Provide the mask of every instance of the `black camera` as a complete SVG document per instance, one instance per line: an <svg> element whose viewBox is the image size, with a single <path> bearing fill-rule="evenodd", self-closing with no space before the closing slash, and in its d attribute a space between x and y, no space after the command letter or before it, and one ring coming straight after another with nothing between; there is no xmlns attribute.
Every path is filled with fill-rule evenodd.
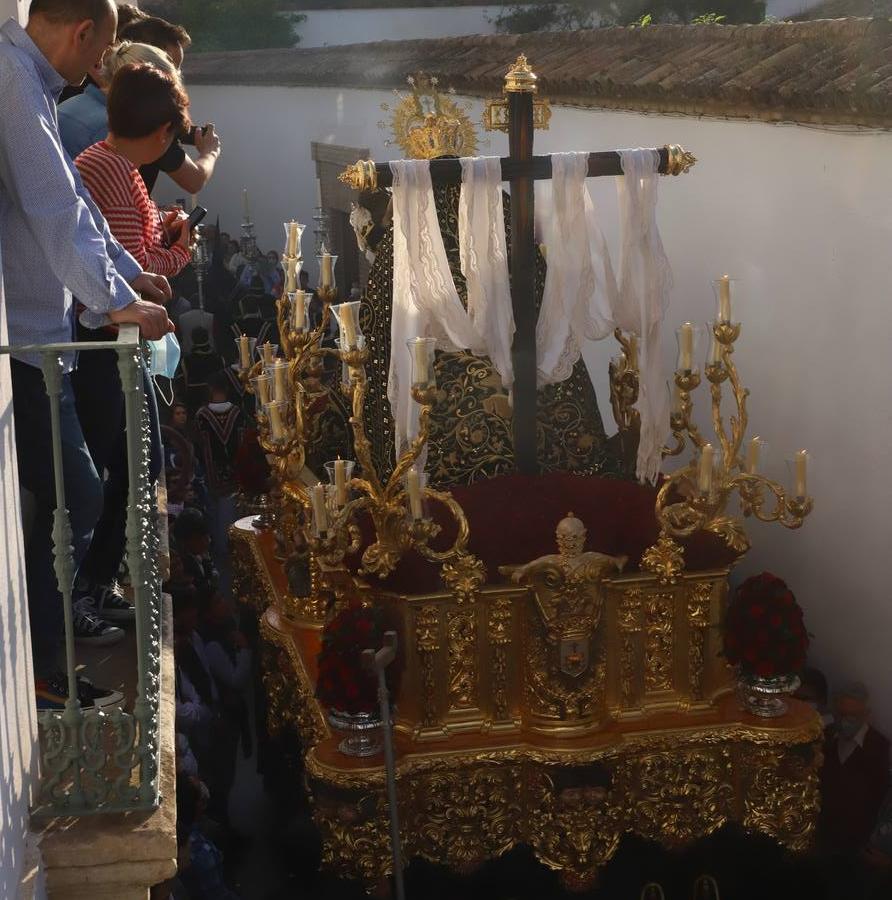
<svg viewBox="0 0 892 900"><path fill-rule="evenodd" d="M178 137L179 142L184 145L195 146L196 140L196 136L200 130L201 134L206 134L208 126L201 126L193 125L192 127L182 132Z"/></svg>

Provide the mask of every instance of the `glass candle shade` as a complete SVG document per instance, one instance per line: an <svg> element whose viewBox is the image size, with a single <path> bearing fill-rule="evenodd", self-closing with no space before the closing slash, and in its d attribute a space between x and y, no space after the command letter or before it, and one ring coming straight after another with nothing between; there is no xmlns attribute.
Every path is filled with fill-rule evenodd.
<svg viewBox="0 0 892 900"><path fill-rule="evenodd" d="M418 521L425 518L425 511L426 503L424 497L424 492L427 486L428 476L426 472L422 472L418 468L413 466L406 474L406 489L409 514L413 521Z"/></svg>
<svg viewBox="0 0 892 900"><path fill-rule="evenodd" d="M352 478L355 465L355 460L337 459L324 463L325 468L330 484L333 488L335 501L338 507L343 507L349 500L350 489L349 485Z"/></svg>
<svg viewBox="0 0 892 900"><path fill-rule="evenodd" d="M809 473L812 467L813 458L807 450L799 450L791 457L786 460L792 495L798 500L802 500L808 497L808 487Z"/></svg>
<svg viewBox="0 0 892 900"><path fill-rule="evenodd" d="M273 390L273 397L275 401L287 402L290 396L289 377L289 363L285 360L276 360L273 364L267 367L267 373L272 378Z"/></svg>
<svg viewBox="0 0 892 900"><path fill-rule="evenodd" d="M285 251L284 255L287 257L300 257L300 249L302 236L305 226L293 220L284 223L285 237Z"/></svg>
<svg viewBox="0 0 892 900"><path fill-rule="evenodd" d="M336 287L335 268L338 256L330 253L323 244L322 252L318 255L319 269L320 274L319 283L320 289L334 291Z"/></svg>
<svg viewBox="0 0 892 900"><path fill-rule="evenodd" d="M359 323L359 313L360 301L351 301L332 306L331 309L335 316L338 324L341 343L341 348L348 351L357 349L359 339L362 335Z"/></svg>
<svg viewBox="0 0 892 900"><path fill-rule="evenodd" d="M709 350L707 356L707 366L720 366L723 362L722 346L716 337L714 333L716 322L709 322L708 334L709 342Z"/></svg>
<svg viewBox="0 0 892 900"><path fill-rule="evenodd" d="M738 320L735 316L735 307L739 304L741 290L739 280L724 275L712 282L716 305L715 321L719 324L735 324Z"/></svg>
<svg viewBox="0 0 892 900"><path fill-rule="evenodd" d="M239 362L240 370L245 371L251 368L256 346L256 338L241 334L237 340L239 351Z"/></svg>
<svg viewBox="0 0 892 900"><path fill-rule="evenodd" d="M285 416L287 411L287 404L278 400L265 405L265 410L269 424L270 430L270 436L273 442L280 443L284 441L286 436Z"/></svg>
<svg viewBox="0 0 892 900"><path fill-rule="evenodd" d="M274 363L278 349L278 345L266 342L259 347L260 356L265 367L269 367Z"/></svg>
<svg viewBox="0 0 892 900"><path fill-rule="evenodd" d="M717 454L716 448L710 443L705 443L701 449L697 469L697 475L698 489L701 495L710 495L713 489L715 470L715 461Z"/></svg>
<svg viewBox="0 0 892 900"><path fill-rule="evenodd" d="M758 436L754 436L746 445L745 466L745 470L748 474L755 475L764 470L767 459L769 446L767 441Z"/></svg>
<svg viewBox="0 0 892 900"><path fill-rule="evenodd" d="M350 368L347 362L342 359L341 368L341 382L344 387L349 387L351 383ZM365 349L366 340L364 335L360 335L357 340L357 345L354 349L361 351ZM335 345L339 351L345 351L344 342L342 338L335 338Z"/></svg>
<svg viewBox="0 0 892 900"><path fill-rule="evenodd" d="M320 483L313 486L311 490L311 499L314 531L318 535L327 534L329 526L327 504L326 501L327 497L326 486Z"/></svg>
<svg viewBox="0 0 892 900"><path fill-rule="evenodd" d="M698 347L702 331L700 327L690 322L684 322L676 331L678 346L677 371L686 373L694 371L698 368L696 364Z"/></svg>
<svg viewBox="0 0 892 900"><path fill-rule="evenodd" d="M420 337L407 340L407 346L410 354L412 365L412 387L427 388L435 386L434 359L435 359L436 339L429 337Z"/></svg>
<svg viewBox="0 0 892 900"><path fill-rule="evenodd" d="M265 373L253 378L252 383L257 404L262 409L273 400L273 379Z"/></svg>
<svg viewBox="0 0 892 900"><path fill-rule="evenodd" d="M296 332L305 332L309 327L309 305L312 298L312 294L302 290L298 290L288 294L290 304L292 329Z"/></svg>
<svg viewBox="0 0 892 900"><path fill-rule="evenodd" d="M302 264L299 257L283 257L283 265L285 277L284 292L289 294L297 289L299 274L302 268Z"/></svg>

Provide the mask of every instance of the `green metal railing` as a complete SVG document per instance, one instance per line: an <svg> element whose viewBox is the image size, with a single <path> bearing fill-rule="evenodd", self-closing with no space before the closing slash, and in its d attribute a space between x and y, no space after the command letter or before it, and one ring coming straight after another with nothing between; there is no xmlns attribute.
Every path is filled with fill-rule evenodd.
<svg viewBox="0 0 892 900"><path fill-rule="evenodd" d="M50 406L56 505L53 524L55 574L63 600L68 697L63 710L41 710L38 715L41 771L40 795L33 814L67 815L155 808L159 801L159 728L161 671L161 581L158 557L157 503L149 479L149 422L141 368L142 349L137 325L123 325L115 342L88 342L30 346L0 347L0 353L39 354ZM127 527L127 561L133 592L137 662L137 693L131 713L118 706L83 710L78 700L72 601L75 574L70 519L67 507L62 461L60 407L63 365L61 355L115 349L125 404L127 457L129 476Z"/></svg>

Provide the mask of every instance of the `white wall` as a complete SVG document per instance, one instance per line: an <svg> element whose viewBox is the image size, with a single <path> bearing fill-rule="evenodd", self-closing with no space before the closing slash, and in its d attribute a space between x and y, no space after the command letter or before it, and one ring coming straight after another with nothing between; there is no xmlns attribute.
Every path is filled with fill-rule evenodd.
<svg viewBox="0 0 892 900"><path fill-rule="evenodd" d="M556 109L549 131L536 135L538 152L682 143L700 158L691 175L661 181L660 220L664 242L675 273L675 288L663 345L667 374L674 363L674 326L687 319L703 322L713 315L710 279L726 271L743 279L746 297L741 309L744 325L736 356L752 394L750 409L753 430L771 442L770 475L785 480L784 453L804 445L815 454L812 485L817 508L800 533L757 524L750 529L756 544L741 568L742 574L769 568L787 579L804 605L813 641L814 660L834 679L861 677L873 688L879 722L892 735L892 679L887 678L892 609L887 561L892 533L888 509L892 508L892 368L888 350L892 328L892 212L891 133L836 133L810 128L568 109ZM310 140L369 147L377 160L394 156L377 124L386 92L270 88L196 87L192 91L194 115L216 121L225 145L217 174L202 200L230 231L237 232L241 187L249 187L261 248L281 246L283 220L292 215L309 222L314 193ZM616 244L615 188L610 178L590 182L608 237ZM610 419L606 387L607 361L614 348L605 342L590 353L604 418ZM504 136L497 135L485 153L506 153Z"/></svg>
<svg viewBox="0 0 892 900"><path fill-rule="evenodd" d="M503 7L499 5L485 6L423 7L338 10L307 10L301 12L307 18L297 26L301 48L380 41L495 33L495 26L490 20L495 19Z"/></svg>

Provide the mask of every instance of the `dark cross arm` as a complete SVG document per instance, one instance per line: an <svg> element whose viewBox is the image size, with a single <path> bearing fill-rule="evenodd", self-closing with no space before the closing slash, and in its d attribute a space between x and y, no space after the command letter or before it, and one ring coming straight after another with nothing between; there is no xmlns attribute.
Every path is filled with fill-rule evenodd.
<svg viewBox="0 0 892 900"><path fill-rule="evenodd" d="M370 161L360 161L349 168L340 176L341 180L357 190L365 191L392 186L393 178L389 163L374 163ZM502 180L510 182L520 178L531 178L535 180L546 180L552 177L551 156L533 156L531 160L524 161L507 157L501 159ZM691 154L676 145L666 147L654 148L660 157L658 171L662 174L676 175L685 172L696 162ZM622 175L620 152L615 151L602 151L589 153L588 176L593 177ZM457 158L430 160L430 171L433 184L460 184L462 180L461 163Z"/></svg>

